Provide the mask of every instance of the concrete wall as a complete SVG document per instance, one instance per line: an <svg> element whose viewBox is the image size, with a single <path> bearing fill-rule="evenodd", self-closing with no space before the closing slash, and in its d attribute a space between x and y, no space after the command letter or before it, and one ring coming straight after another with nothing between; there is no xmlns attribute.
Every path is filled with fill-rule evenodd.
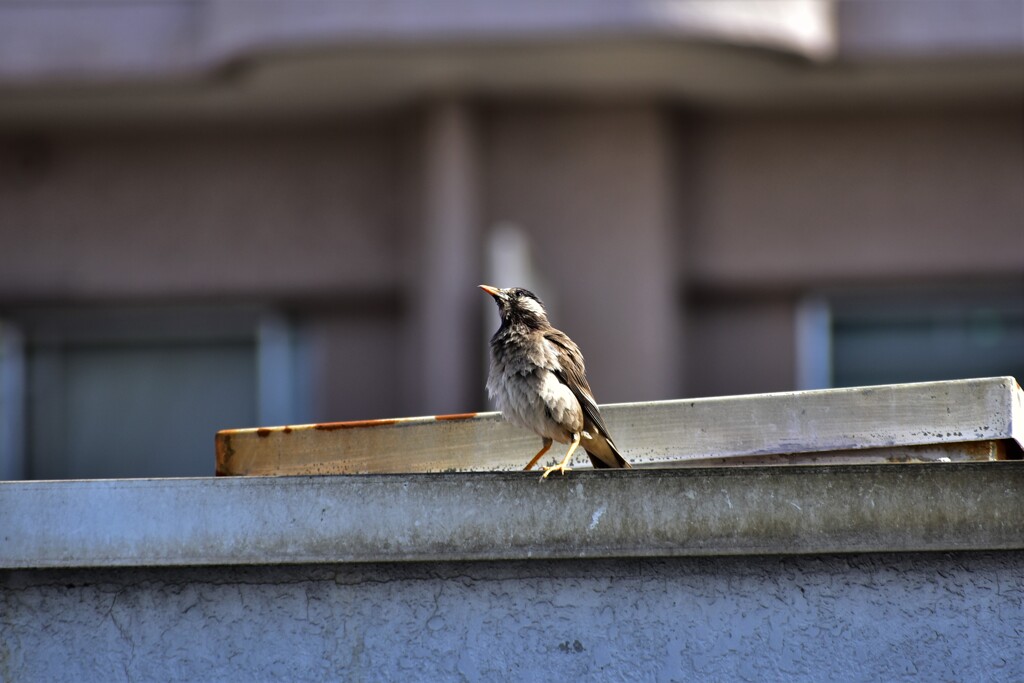
<svg viewBox="0 0 1024 683"><path fill-rule="evenodd" d="M1014 681L1024 677L1024 662L1017 653L1024 626L1024 553L964 553L427 564L311 565L253 568L0 571L3 637L0 641L0 680L179 680L445 680L856 681L899 680Z"/></svg>
<svg viewBox="0 0 1024 683"><path fill-rule="evenodd" d="M328 476L267 476L0 483L0 680L136 681L250 680L572 680L1017 681L1024 673L1017 646L1024 631L1024 462L891 463L916 450L899 445L872 451L882 464L581 471L539 483L535 473L497 472ZM986 448L1019 440L1020 387L1006 380L698 402L688 401L676 420L658 421L658 406L635 407L649 428L694 422L682 413L700 411L704 443L740 443L756 454L794 448L806 430L799 415L843 415L842 425L814 422L820 438L802 442L825 458L848 459L850 443L915 443L930 429L929 446L958 460L977 452L979 444L948 443L971 434ZM436 439L472 446L446 421L425 421L374 439L383 454ZM501 463L522 463L515 440L489 439ZM751 426L758 438L739 436L728 414L745 414L750 425L781 425L778 431ZM872 421L873 413L901 416Z"/></svg>

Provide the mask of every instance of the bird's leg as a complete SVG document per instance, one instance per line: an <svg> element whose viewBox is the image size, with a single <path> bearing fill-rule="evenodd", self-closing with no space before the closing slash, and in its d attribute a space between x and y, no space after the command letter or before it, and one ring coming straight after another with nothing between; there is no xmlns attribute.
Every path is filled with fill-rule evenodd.
<svg viewBox="0 0 1024 683"><path fill-rule="evenodd" d="M568 451L562 461L557 465L544 468L544 472L541 478L542 480L548 477L553 471L557 471L562 474L572 469L569 466L572 456L580 443L581 434L577 432L573 434L573 439Z"/></svg>
<svg viewBox="0 0 1024 683"><path fill-rule="evenodd" d="M551 438L543 437L543 445L541 449L524 468L524 472L530 470L551 447L553 442Z"/></svg>

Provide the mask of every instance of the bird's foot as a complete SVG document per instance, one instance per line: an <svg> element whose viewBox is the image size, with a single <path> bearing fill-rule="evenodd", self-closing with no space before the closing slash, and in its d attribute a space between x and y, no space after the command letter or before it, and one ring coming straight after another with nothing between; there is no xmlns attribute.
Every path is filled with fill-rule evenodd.
<svg viewBox="0 0 1024 683"><path fill-rule="evenodd" d="M563 475L567 472L571 471L572 469L569 465L563 462L557 465L546 467L545 468L540 480L546 479L552 472L558 472Z"/></svg>
<svg viewBox="0 0 1024 683"><path fill-rule="evenodd" d="M553 442L552 438L544 437L543 440L543 444L541 449L531 460L524 469L524 471L530 470L550 448Z"/></svg>
<svg viewBox="0 0 1024 683"><path fill-rule="evenodd" d="M580 433L573 434L573 439L567 453L560 463L553 466L545 467L541 478L541 482L553 472L557 471L563 475L572 469L569 465L572 459L573 454L579 445L580 441Z"/></svg>

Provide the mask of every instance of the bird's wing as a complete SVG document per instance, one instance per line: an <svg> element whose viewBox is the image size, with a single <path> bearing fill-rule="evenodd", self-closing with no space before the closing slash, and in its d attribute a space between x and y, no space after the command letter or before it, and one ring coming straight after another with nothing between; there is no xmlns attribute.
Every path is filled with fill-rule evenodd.
<svg viewBox="0 0 1024 683"><path fill-rule="evenodd" d="M585 375L585 369L582 355L577 346L569 337L559 330L553 329L544 333L544 338L556 347L559 369L553 371L557 378L570 389L580 403L585 416L597 429L603 436L608 437L608 430L600 413Z"/></svg>

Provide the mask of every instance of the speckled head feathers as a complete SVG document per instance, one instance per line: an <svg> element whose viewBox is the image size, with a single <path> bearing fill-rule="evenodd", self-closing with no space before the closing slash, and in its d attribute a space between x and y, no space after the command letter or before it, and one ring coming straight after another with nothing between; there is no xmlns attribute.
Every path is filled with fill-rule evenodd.
<svg viewBox="0 0 1024 683"><path fill-rule="evenodd" d="M543 304L537 295L526 289L519 287L506 288L502 289L486 285L482 285L479 287L492 296L497 304L503 325L522 324L531 327L543 327L549 325L546 312Z"/></svg>

